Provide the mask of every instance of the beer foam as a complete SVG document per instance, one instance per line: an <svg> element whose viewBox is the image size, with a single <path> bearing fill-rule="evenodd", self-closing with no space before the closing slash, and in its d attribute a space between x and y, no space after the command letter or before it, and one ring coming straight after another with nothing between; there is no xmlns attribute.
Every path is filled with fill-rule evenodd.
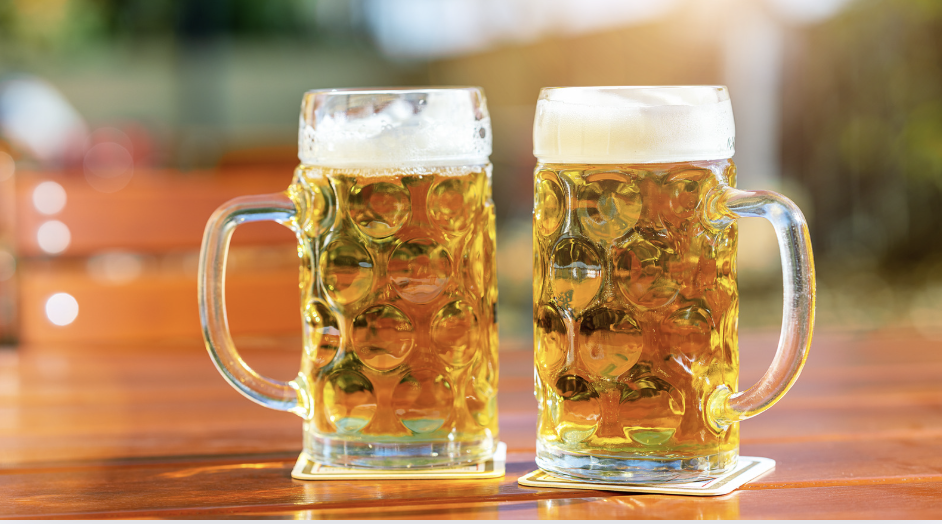
<svg viewBox="0 0 942 524"><path fill-rule="evenodd" d="M591 87L543 88L538 101L533 132L534 154L542 163L591 163L595 164L650 163L726 159L734 154L735 128L728 90L722 86L666 86L662 87Z"/></svg>
<svg viewBox="0 0 942 524"><path fill-rule="evenodd" d="M491 150L491 127L485 99L481 88L450 88L311 91L305 94L301 110L299 136L299 158L303 164L339 167L406 167L424 165L446 166L487 163Z"/></svg>

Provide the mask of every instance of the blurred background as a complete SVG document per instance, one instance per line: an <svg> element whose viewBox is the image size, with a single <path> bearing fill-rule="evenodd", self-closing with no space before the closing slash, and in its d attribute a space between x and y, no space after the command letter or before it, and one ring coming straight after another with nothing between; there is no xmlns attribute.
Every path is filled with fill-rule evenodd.
<svg viewBox="0 0 942 524"><path fill-rule="evenodd" d="M125 343L133 341L200 340L195 281L201 231L212 210L230 197L286 189L296 162L298 111L302 93L311 88L458 84L483 86L493 119L495 200L498 210L501 337L526 343L531 337L531 267L531 242L532 180L531 125L540 87L573 85L726 84L736 113L739 188L780 190L797 202L809 220L818 271L818 327L826 329L914 328L930 339L942 336L942 3L935 0L305 0L0 0L0 337L3 343ZM276 225L251 224L237 230L229 266L229 318L239 345L267 346L300 335L297 289L297 259L291 232ZM771 227L752 218L741 222L740 255L741 329L778 329L782 307L779 257Z"/></svg>

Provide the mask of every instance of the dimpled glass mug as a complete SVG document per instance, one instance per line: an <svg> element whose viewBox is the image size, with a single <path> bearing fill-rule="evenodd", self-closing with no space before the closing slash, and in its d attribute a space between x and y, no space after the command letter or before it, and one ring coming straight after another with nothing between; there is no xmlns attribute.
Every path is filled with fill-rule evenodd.
<svg viewBox="0 0 942 524"><path fill-rule="evenodd" d="M770 408L794 383L807 357L813 325L815 283L811 247L804 218L793 202L775 192L735 190L734 125L728 91L722 86L546 88L540 94L534 125L535 183L534 234L534 310L536 391L539 407L537 462L541 469L560 475L619 482L688 480L716 475L736 466L739 444L738 422ZM738 217L764 217L774 225L783 262L785 302L782 334L773 364L760 381L745 391L738 392L738 294L736 278L737 224Z"/></svg>
<svg viewBox="0 0 942 524"><path fill-rule="evenodd" d="M300 117L299 164L291 186L283 193L236 198L220 207L207 223L200 260L199 303L206 347L220 372L233 387L261 405L300 414L304 422L304 452L315 462L346 467L383 468L445 467L488 459L497 445L497 346L494 218L488 158L491 151L490 121L483 92L478 88L431 88L425 89L343 90L310 91L304 95ZM304 349L298 378L286 383L259 376L239 356L229 334L224 302L224 272L229 240L237 224L263 220L277 221L296 232L301 263L300 291Z"/></svg>

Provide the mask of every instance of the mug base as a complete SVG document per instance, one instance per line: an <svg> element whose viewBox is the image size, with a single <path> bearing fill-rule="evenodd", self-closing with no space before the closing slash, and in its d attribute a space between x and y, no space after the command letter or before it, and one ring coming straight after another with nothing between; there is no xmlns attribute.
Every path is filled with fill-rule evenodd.
<svg viewBox="0 0 942 524"><path fill-rule="evenodd" d="M551 474L565 478L584 479L620 483L677 482L688 482L713 477L731 470L736 467L739 448L711 455L686 458L661 458L636 456L614 457L610 456L604 457L573 453L537 440L537 453L536 462L539 468Z"/></svg>
<svg viewBox="0 0 942 524"><path fill-rule="evenodd" d="M463 441L438 441L416 442L412 441L394 442L368 442L309 434L305 440L305 452L312 461L325 465L351 468L390 469L439 468L453 467L481 462L491 459L496 451L498 440L490 435L477 440Z"/></svg>

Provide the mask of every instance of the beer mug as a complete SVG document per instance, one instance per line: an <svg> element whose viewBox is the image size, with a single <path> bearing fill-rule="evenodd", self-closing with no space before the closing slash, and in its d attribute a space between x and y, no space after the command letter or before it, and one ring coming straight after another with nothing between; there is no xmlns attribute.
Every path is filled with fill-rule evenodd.
<svg viewBox="0 0 942 524"><path fill-rule="evenodd" d="M687 480L714 476L736 466L739 443L738 422L761 413L781 398L797 378L809 351L813 321L815 284L812 254L806 223L799 209L783 195L768 191L735 190L734 122L727 88L719 86L680 86L676 87L596 87L543 89L538 102L533 132L535 157L534 268L535 389L539 405L537 465L550 473L593 480L628 482ZM736 277L737 223L738 217L763 217L774 225L783 264L785 303L781 337L772 366L754 386L739 392L737 330L739 302Z"/></svg>
<svg viewBox="0 0 942 524"><path fill-rule="evenodd" d="M298 414L303 420L303 450L312 461L344 467L383 468L447 467L488 459L497 445L497 348L494 204L491 199L491 123L481 88L453 88L307 91L300 112L299 164L290 187L283 193L235 198L218 208L206 226L200 259L199 304L206 347L219 371L235 389L261 405ZM228 330L224 297L224 277L229 238L238 224L267 220L278 222L297 234L300 263L300 314L303 319L303 351L299 375L284 383L257 374L240 358Z"/></svg>

